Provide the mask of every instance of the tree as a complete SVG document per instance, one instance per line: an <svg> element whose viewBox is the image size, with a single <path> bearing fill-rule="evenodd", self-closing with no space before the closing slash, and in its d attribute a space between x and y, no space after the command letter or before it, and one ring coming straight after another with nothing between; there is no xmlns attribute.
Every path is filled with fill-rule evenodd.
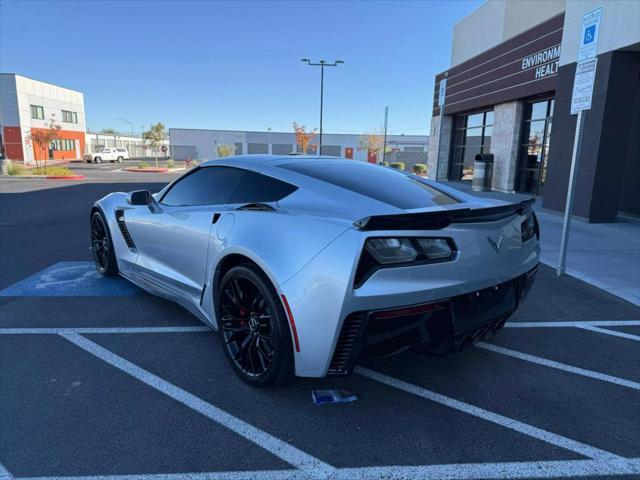
<svg viewBox="0 0 640 480"><path fill-rule="evenodd" d="M118 133L115 129L111 128L105 128L100 131L100 133L106 134L110 134L117 135Z"/></svg>
<svg viewBox="0 0 640 480"><path fill-rule="evenodd" d="M231 156L235 154L235 146L233 146L225 144L221 144L217 146L216 151L218 157L226 157Z"/></svg>
<svg viewBox="0 0 640 480"><path fill-rule="evenodd" d="M316 129L314 129L310 132L306 132L306 126L302 125L298 125L295 121L293 125L296 141L299 151L303 154L308 154L308 147L311 141L316 135Z"/></svg>
<svg viewBox="0 0 640 480"><path fill-rule="evenodd" d="M146 144L151 147L154 151L155 155L155 162L157 168L158 166L158 156L160 147L164 144L164 140L166 139L166 128L162 122L158 122L157 124L151 126L149 130L143 132L142 137Z"/></svg>
<svg viewBox="0 0 640 480"><path fill-rule="evenodd" d="M375 130L371 132L365 132L360 138L359 142L361 147L367 151L372 152L376 154L376 157L382 151L384 144L384 135ZM385 153L391 153L391 147L386 144ZM380 162L381 160L379 157L378 159Z"/></svg>
<svg viewBox="0 0 640 480"><path fill-rule="evenodd" d="M61 126L55 123L55 114L52 115L46 128L42 129L33 129L29 135L29 137L34 145L45 151L44 160L44 167L45 173L47 168L48 151L50 146L53 141L59 139L59 131L61 130ZM38 149L34 148L34 159L36 163L36 169L37 173L40 173L40 169L37 156Z"/></svg>

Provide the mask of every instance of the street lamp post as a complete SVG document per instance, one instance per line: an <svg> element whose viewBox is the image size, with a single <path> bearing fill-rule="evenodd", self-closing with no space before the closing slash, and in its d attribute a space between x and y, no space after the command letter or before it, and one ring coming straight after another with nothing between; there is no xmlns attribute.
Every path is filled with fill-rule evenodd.
<svg viewBox="0 0 640 480"><path fill-rule="evenodd" d="M118 118L118 120L122 121L128 124L129 124L131 131L132 137L134 132L134 127L133 123L127 120L122 118Z"/></svg>
<svg viewBox="0 0 640 480"><path fill-rule="evenodd" d="M319 154L322 155L322 146L323 124L323 94L324 72L324 67L335 67L340 64L345 63L341 60L337 60L332 63L326 62L325 60L321 60L317 63L312 63L310 59L304 58L306 59L301 59L302 63L306 63L310 66L319 66L321 70L321 77L320 100L320 121L319 144Z"/></svg>

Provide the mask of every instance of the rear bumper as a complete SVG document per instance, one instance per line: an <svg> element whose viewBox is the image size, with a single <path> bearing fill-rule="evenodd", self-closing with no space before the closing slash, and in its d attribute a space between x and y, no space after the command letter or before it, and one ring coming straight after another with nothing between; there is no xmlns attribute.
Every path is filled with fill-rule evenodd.
<svg viewBox="0 0 640 480"><path fill-rule="evenodd" d="M401 307L353 312L345 318L332 358L328 375L342 375L350 373L354 367L358 358L386 356L414 347L444 353L460 349L477 341L489 333L500 329L509 317L526 297L534 281L538 265L526 273L494 286L469 293L426 303Z"/></svg>

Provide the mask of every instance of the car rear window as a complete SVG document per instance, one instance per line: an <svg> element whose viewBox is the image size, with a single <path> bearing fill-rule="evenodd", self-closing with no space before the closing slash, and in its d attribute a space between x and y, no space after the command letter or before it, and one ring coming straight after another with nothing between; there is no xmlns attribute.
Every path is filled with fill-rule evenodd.
<svg viewBox="0 0 640 480"><path fill-rule="evenodd" d="M307 160L280 165L280 167L298 173L341 187L402 209L411 209L460 203L457 199L431 186L419 177L407 175L392 169L353 160L341 161Z"/></svg>

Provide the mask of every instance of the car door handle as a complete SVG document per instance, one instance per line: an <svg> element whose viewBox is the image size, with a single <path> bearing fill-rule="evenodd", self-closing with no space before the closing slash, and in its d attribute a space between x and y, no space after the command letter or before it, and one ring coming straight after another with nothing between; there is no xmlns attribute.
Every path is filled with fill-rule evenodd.
<svg viewBox="0 0 640 480"><path fill-rule="evenodd" d="M220 213L214 213L212 220L212 224L215 224L219 219L221 215Z"/></svg>

